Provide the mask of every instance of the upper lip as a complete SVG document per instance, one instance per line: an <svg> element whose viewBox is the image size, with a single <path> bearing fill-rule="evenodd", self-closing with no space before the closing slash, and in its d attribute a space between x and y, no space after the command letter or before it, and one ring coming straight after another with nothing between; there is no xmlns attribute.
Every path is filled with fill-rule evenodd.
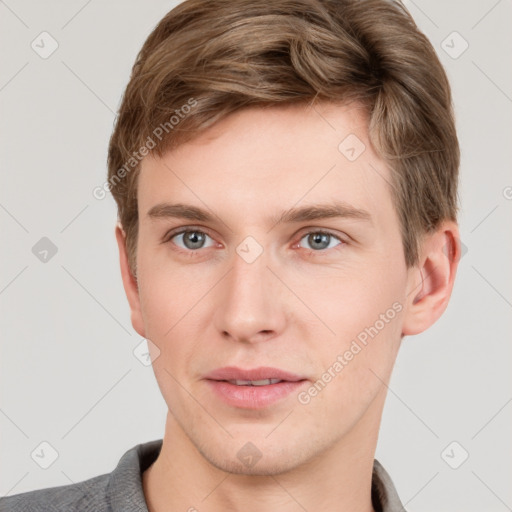
<svg viewBox="0 0 512 512"><path fill-rule="evenodd" d="M208 374L204 379L217 380L244 380L253 381L269 379L277 379L294 382L298 381L305 380L305 377L273 367L259 367L251 369L243 369L236 367L230 366L216 369Z"/></svg>

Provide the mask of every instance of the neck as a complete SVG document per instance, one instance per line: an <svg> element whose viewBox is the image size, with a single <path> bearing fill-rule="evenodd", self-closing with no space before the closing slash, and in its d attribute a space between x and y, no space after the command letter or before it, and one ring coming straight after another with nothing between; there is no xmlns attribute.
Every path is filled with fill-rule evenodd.
<svg viewBox="0 0 512 512"><path fill-rule="evenodd" d="M157 460L143 474L143 488L149 512L199 512L279 510L283 512L295 512L307 510L321 510L325 512L373 512L371 497L372 470L383 403L374 403L351 431L331 445L328 449L289 471L264 475L244 474L227 472L212 465L191 441L172 415L168 412L162 448Z"/></svg>

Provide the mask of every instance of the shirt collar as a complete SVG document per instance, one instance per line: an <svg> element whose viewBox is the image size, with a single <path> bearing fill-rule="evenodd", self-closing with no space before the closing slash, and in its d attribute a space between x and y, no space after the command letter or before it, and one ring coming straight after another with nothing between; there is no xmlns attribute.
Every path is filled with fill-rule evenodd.
<svg viewBox="0 0 512 512"><path fill-rule="evenodd" d="M156 459L160 452L163 440L161 439L137 445L125 453L110 476L107 493L110 500L110 505L113 512L148 512L146 501L144 495L142 483L142 474Z"/></svg>

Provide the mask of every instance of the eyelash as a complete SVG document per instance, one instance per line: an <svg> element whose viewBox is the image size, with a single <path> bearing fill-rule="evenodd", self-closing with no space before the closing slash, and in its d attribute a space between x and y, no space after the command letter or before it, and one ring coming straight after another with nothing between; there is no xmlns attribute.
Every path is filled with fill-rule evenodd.
<svg viewBox="0 0 512 512"><path fill-rule="evenodd" d="M337 246L326 249L316 250L304 248L299 246L301 249L305 250L308 255L326 253L330 251L335 250L347 244L347 242L332 232L321 229L313 229L302 234L298 242L294 243L294 247L298 246L302 240L302 239L311 234L322 234L330 236L341 243ZM188 227L183 228L178 231L167 233L162 242L163 244L171 242L174 237L190 232L198 232L204 234L212 239L214 238L202 229L191 226ZM194 250L192 249L184 249L174 244L180 253L193 257L196 253L200 252L202 248Z"/></svg>

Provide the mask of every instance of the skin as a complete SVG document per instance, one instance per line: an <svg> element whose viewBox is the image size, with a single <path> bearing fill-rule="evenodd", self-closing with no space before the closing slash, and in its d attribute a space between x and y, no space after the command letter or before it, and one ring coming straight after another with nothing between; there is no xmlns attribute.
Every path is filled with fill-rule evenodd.
<svg viewBox="0 0 512 512"><path fill-rule="evenodd" d="M131 323L139 335L150 340L155 376L168 408L162 451L153 465L143 473L143 487L150 512L187 511L298 511L309 510L366 512L373 511L370 494L373 460L389 378L403 337L423 332L439 318L449 302L460 254L458 226L453 222L444 222L437 231L424 239L418 266L406 268L399 224L388 185L390 170L373 150L368 139L367 117L358 105L324 104L312 108L294 105L247 109L234 113L185 144L159 158L150 155L143 159L138 189L139 231L137 254L137 280L129 270L122 226L115 227L123 282L131 310ZM397 302L401 308L307 405L299 402L296 393L260 411L232 407L219 400L202 378L213 369L230 365L241 367L274 366L306 377L306 391L351 345L356 336L374 323ZM351 218L328 218L289 224L267 220L289 208L328 203L340 199L371 214L371 221ZM151 218L146 214L156 203L188 203L214 214L214 223L172 218ZM367 147L355 161L349 161L337 148L348 134L355 134ZM264 251L250 264L235 251L248 235L254 238ZM239 450L250 441L262 456L250 468L236 456ZM185 228L206 233L203 245L192 237L167 235L172 229ZM334 235L316 244L308 235L324 229Z"/></svg>

